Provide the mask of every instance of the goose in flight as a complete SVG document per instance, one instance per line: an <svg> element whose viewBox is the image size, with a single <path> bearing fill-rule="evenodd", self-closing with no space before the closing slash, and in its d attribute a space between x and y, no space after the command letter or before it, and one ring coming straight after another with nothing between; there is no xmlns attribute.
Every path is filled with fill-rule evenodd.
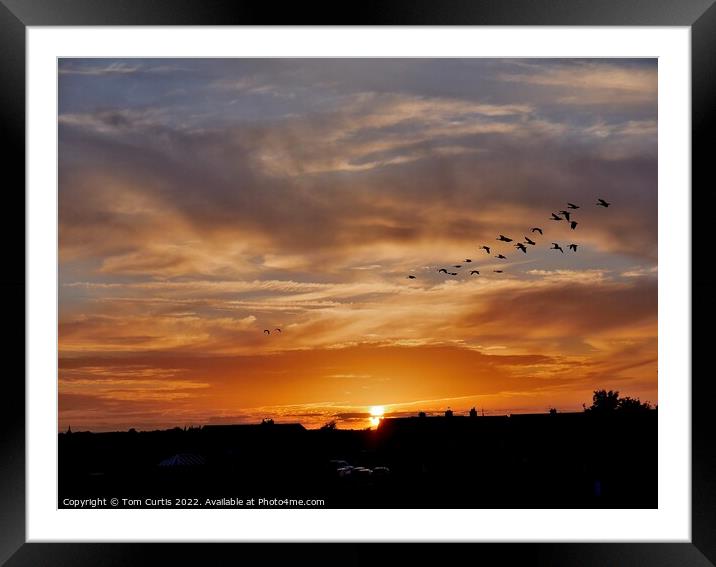
<svg viewBox="0 0 716 567"><path fill-rule="evenodd" d="M581 207L579 206L568 202L567 204L569 209L578 209Z"/></svg>
<svg viewBox="0 0 716 567"><path fill-rule="evenodd" d="M598 198L597 201L596 205L598 206L609 207L611 203L606 202L604 199Z"/></svg>
<svg viewBox="0 0 716 567"><path fill-rule="evenodd" d="M541 228L537 227L533 227L532 229L531 227L531 232L539 232L541 236L542 234L543 236L543 232Z"/></svg>
<svg viewBox="0 0 716 567"><path fill-rule="evenodd" d="M495 256L496 258L501 259L506 259L506 255L505 257L503 254L499 254Z"/></svg>
<svg viewBox="0 0 716 567"><path fill-rule="evenodd" d="M522 243L518 243L514 246L526 254L527 250L524 244Z"/></svg>
<svg viewBox="0 0 716 567"><path fill-rule="evenodd" d="M266 329L265 328L263 332L266 334L270 335L270 330Z"/></svg>
<svg viewBox="0 0 716 567"><path fill-rule="evenodd" d="M570 220L571 213L569 211L561 210L563 211L559 211L564 217L567 221L571 221Z"/></svg>
<svg viewBox="0 0 716 567"><path fill-rule="evenodd" d="M459 274L455 272L449 272L449 275L455 276Z"/></svg>
<svg viewBox="0 0 716 567"><path fill-rule="evenodd" d="M498 273L503 273L503 270L493 270L493 272Z"/></svg>
<svg viewBox="0 0 716 567"><path fill-rule="evenodd" d="M473 262L472 261L472 260L468 258L469 259L465 259L464 262L469 263Z"/></svg>
<svg viewBox="0 0 716 567"><path fill-rule="evenodd" d="M444 268L442 268L438 270L438 273L443 273L448 274L448 271Z"/></svg>
<svg viewBox="0 0 716 567"><path fill-rule="evenodd" d="M525 236L525 240L527 244L532 245L536 245L535 241L531 240L529 237Z"/></svg>
<svg viewBox="0 0 716 567"><path fill-rule="evenodd" d="M481 273L477 270L471 270L470 275L478 275Z"/></svg>
<svg viewBox="0 0 716 567"><path fill-rule="evenodd" d="M458 268L458 269L462 267L462 265L455 265L452 267L457 268Z"/></svg>
<svg viewBox="0 0 716 567"><path fill-rule="evenodd" d="M512 242L513 239L512 239L501 234L500 234L498 238L495 240L506 242Z"/></svg>
<svg viewBox="0 0 716 567"><path fill-rule="evenodd" d="M481 246L480 249L484 249L488 255L489 253L490 255L490 247L486 246Z"/></svg>
<svg viewBox="0 0 716 567"><path fill-rule="evenodd" d="M574 230L578 224L578 222L576 221L571 221L570 224L571 229Z"/></svg>
<svg viewBox="0 0 716 567"><path fill-rule="evenodd" d="M407 279L416 279L416 276L412 275L409 275L408 274Z"/></svg>
<svg viewBox="0 0 716 567"><path fill-rule="evenodd" d="M563 220L562 217L561 217L555 213L551 213L552 216L551 216L550 220L556 221L560 221Z"/></svg>
<svg viewBox="0 0 716 567"><path fill-rule="evenodd" d="M569 247L568 248L576 252L577 250L578 245L576 244L571 244L567 246Z"/></svg>
<svg viewBox="0 0 716 567"><path fill-rule="evenodd" d="M553 245L551 249L559 250L563 253L564 253L563 249L556 243L552 243L552 245Z"/></svg>
<svg viewBox="0 0 716 567"><path fill-rule="evenodd" d="M280 328L275 328L274 330L279 333L281 333L282 332Z"/></svg>

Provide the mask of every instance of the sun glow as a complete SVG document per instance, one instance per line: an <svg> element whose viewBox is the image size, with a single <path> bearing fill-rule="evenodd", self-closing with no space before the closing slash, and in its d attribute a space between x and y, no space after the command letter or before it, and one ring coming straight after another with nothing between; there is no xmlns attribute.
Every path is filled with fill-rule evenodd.
<svg viewBox="0 0 716 567"><path fill-rule="evenodd" d="M371 426L375 427L379 424L384 415L385 411L384 406L372 406L370 409L370 417L369 419Z"/></svg>

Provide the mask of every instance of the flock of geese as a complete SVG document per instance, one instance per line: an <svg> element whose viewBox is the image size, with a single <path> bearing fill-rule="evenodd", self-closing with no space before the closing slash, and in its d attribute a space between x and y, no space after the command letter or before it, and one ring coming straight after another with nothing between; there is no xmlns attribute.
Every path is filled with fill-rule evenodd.
<svg viewBox="0 0 716 567"><path fill-rule="evenodd" d="M573 219L574 211L582 207L568 201L566 209L551 213L549 220L556 221L566 221L572 230L575 230L579 223ZM441 268L436 271L442 273L448 276L457 276L460 272L450 271L453 269L460 270L464 264L473 264L472 258L466 258L463 263L454 265L450 269L446 268ZM537 242L528 236L524 236L524 242L518 242L512 245L526 255L529 246L536 246ZM515 240L500 233L496 239L500 243L510 243ZM612 204L601 198L597 198L596 206L607 208ZM543 237L544 232L541 227L532 227L530 230L531 234L538 234ZM552 242L551 250L558 250L564 255L564 250L557 242ZM494 246L482 245L478 250L484 250L489 256ZM572 243L567 246L568 250L576 252L579 245L575 243ZM500 260L506 260L508 257L501 253L497 253L494 257ZM480 275L479 269L471 269L469 275ZM502 274L504 270L494 268L493 273ZM271 329L263 329L264 335L271 335ZM413 280L418 277L410 273L406 278ZM282 333L280 328L275 328L273 333Z"/></svg>
<svg viewBox="0 0 716 567"><path fill-rule="evenodd" d="M573 219L574 211L582 207L568 201L566 209L551 213L549 220L556 221L566 221L569 225L571 230L575 230L579 223ZM463 263L454 265L450 269L446 268L441 268L436 271L447 276L456 276L460 273L451 269L461 269L464 264L472 264L473 260L470 258L466 258ZM536 246L537 242L528 236L524 236L524 242L518 242L512 245L526 255L529 246ZM496 240L502 243L510 243L515 240L500 233ZM607 208L612 204L601 198L597 198L596 206ZM533 227L529 230L533 235L538 233L541 236L545 233L541 227ZM559 243L553 242L550 250L557 250L564 254L564 250ZM489 256L492 252L492 247L487 245L481 245L478 250L484 250ZM571 251L576 252L579 245L575 243L571 243L566 247ZM508 257L501 253L497 253L494 257L501 260L506 260ZM480 275L479 269L471 269L469 275ZM410 273L406 278L413 280L418 277ZM504 270L494 268L493 272L499 274L504 272Z"/></svg>

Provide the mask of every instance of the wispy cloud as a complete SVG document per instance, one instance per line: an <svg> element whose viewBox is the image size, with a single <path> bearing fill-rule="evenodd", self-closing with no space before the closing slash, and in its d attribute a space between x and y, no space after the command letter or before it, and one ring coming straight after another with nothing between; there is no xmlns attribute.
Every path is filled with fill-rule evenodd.
<svg viewBox="0 0 716 567"><path fill-rule="evenodd" d="M59 75L74 75L92 77L119 75L130 75L139 73L152 74L167 74L187 71L187 68L179 65L167 64L157 64L149 66L138 62L96 60L96 64L92 62L94 60L76 60L65 58L60 60L58 71Z"/></svg>
<svg viewBox="0 0 716 567"><path fill-rule="evenodd" d="M608 104L618 100L621 105L645 103L655 103L657 94L657 72L655 67L639 67L621 65L616 61L606 62L581 62L577 60L569 63L536 64L522 63L513 70L499 74L498 79L506 82L533 85L552 89L560 93L557 99L558 103L575 105Z"/></svg>

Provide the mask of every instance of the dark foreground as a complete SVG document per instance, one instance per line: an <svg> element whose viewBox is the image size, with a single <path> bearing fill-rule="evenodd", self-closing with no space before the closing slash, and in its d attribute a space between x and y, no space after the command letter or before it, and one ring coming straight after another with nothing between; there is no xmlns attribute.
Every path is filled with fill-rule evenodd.
<svg viewBox="0 0 716 567"><path fill-rule="evenodd" d="M146 432L76 433L59 434L59 507L206 507L446 508L657 508L657 411L639 413L528 415L505 417L420 417L383 420L377 431L307 430L296 424L234 425Z"/></svg>

